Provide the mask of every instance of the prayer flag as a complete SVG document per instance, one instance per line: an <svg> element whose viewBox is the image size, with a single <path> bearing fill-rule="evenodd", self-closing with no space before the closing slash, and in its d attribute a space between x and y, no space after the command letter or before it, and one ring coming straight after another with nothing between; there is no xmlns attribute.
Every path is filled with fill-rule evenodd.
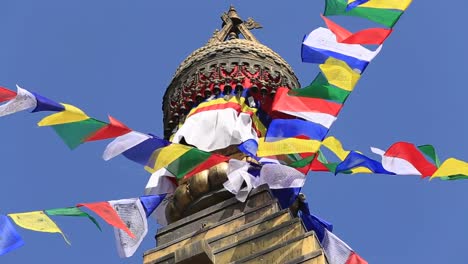
<svg viewBox="0 0 468 264"><path fill-rule="evenodd" d="M325 234L325 229L331 232L333 231L333 224L330 223L310 213L309 206L307 201L299 203L299 210L300 216L308 232L313 230L316 233L317 237L322 244Z"/></svg>
<svg viewBox="0 0 468 264"><path fill-rule="evenodd" d="M363 4L351 9L348 8L348 0L326 0L324 15L329 16L335 15L354 16L361 17L389 27L393 27L405 10L411 2L411 0L397 0L399 1L391 0L373 0ZM376 4L372 4L372 2L379 2Z"/></svg>
<svg viewBox="0 0 468 264"><path fill-rule="evenodd" d="M374 51L369 50L360 45L354 44L348 44L338 43L336 39L336 35L328 29L320 27L305 36L302 46L301 56L303 62L322 64L330 57L346 62L353 70L357 70L360 74L363 72L369 63L381 50L382 46L380 46Z"/></svg>
<svg viewBox="0 0 468 264"><path fill-rule="evenodd" d="M110 123L106 126L97 131L85 139L86 142L100 140L111 138L115 138L131 132L132 130L130 129L125 125L116 119L109 115L109 121Z"/></svg>
<svg viewBox="0 0 468 264"><path fill-rule="evenodd" d="M191 147L180 144L173 144L157 149L153 152L147 163L146 170L152 173L156 172L162 168L167 168L167 166L193 148Z"/></svg>
<svg viewBox="0 0 468 264"><path fill-rule="evenodd" d="M60 233L63 237L66 243L70 245L70 243L64 234L56 224L42 211L34 211L32 212L21 213L9 214L9 215L16 224L21 227L27 229L40 232L56 233Z"/></svg>
<svg viewBox="0 0 468 264"><path fill-rule="evenodd" d="M93 118L88 119L76 122L60 124L56 125L51 125L54 130L62 139L70 149L74 149L84 142L85 142L86 138L102 128L106 126L106 123L100 121Z"/></svg>
<svg viewBox="0 0 468 264"><path fill-rule="evenodd" d="M329 83L335 86L350 92L353 91L354 88L361 76L360 74L350 68L345 62L338 59L332 58L328 58L324 64L319 65L319 67L323 73Z"/></svg>
<svg viewBox="0 0 468 264"><path fill-rule="evenodd" d="M340 172L344 173L346 171L346 173L372 173L370 169L364 166L367 165L371 166L376 170L376 163L371 165L371 161L364 162L363 160L355 160L359 163L362 162L363 167L356 167L352 168L350 172L345 170L344 170L346 166L353 162L343 164L341 168L338 168L339 163L324 163L324 165L328 167L331 172L338 173L337 170L340 169L339 173ZM351 152L344 149L341 143L337 138L333 137L328 137L323 141L322 145L327 148L331 151L343 162L348 156ZM355 165L357 164L352 164Z"/></svg>
<svg viewBox="0 0 468 264"><path fill-rule="evenodd" d="M166 167L168 171L175 175L177 179L184 178L188 178L199 172L203 170L208 169L215 165L228 160L229 158L224 156L203 151L196 148L192 148L192 149L186 152L178 158L174 160Z"/></svg>
<svg viewBox="0 0 468 264"><path fill-rule="evenodd" d="M272 107L272 111L275 111L284 113L302 118L324 126L325 128L329 128L336 119L336 117L341 109L342 105L337 103L332 102L321 99L288 95L288 88L280 87L277 91Z"/></svg>
<svg viewBox="0 0 468 264"><path fill-rule="evenodd" d="M157 150L167 146L171 143L164 139L151 135L152 137L148 139L133 147L126 150L122 153L126 158L131 160L144 166L147 165L153 153Z"/></svg>
<svg viewBox="0 0 468 264"><path fill-rule="evenodd" d="M343 104L351 92L352 91L347 91L330 84L327 80L321 71L312 82L309 86L297 89L291 89L288 93L289 95L294 96L306 97L319 98L332 101Z"/></svg>
<svg viewBox="0 0 468 264"><path fill-rule="evenodd" d="M119 228L114 228L114 232L118 251L120 257L131 257L136 251L146 235L148 231L147 219L145 211L140 201L136 197L131 199L126 199L110 201L109 202L122 220L130 230L133 235L131 236Z"/></svg>
<svg viewBox="0 0 468 264"><path fill-rule="evenodd" d="M420 175L424 177L430 176L434 174L437 169L437 167L426 159L426 158L416 146L410 143L404 142L397 142L390 147L386 152L376 148L371 148L372 151L382 157L382 164L385 169L396 174L401 175Z"/></svg>
<svg viewBox="0 0 468 264"><path fill-rule="evenodd" d="M130 149L151 138L151 136L136 131L132 131L129 133L118 137L108 144L103 154L103 159L107 161L124 152Z"/></svg>
<svg viewBox="0 0 468 264"><path fill-rule="evenodd" d="M110 202L96 202L94 203L82 203L77 205L77 207L81 207L83 206L94 212L98 215L109 224L126 232L130 237L135 238L134 234L130 231L126 224L125 224L117 213L109 203Z"/></svg>
<svg viewBox="0 0 468 264"><path fill-rule="evenodd" d="M8 218L8 217L4 215L0 215L0 256L5 254L20 247L24 245L24 242L20 235L19 235L11 222Z"/></svg>
<svg viewBox="0 0 468 264"><path fill-rule="evenodd" d="M4 116L18 112L28 109L37 107L36 106L36 101L35 96L28 91L18 86L17 85L17 90L16 97L15 97L8 102L2 105L0 105L0 116Z"/></svg>
<svg viewBox="0 0 468 264"><path fill-rule="evenodd" d="M375 160L369 158L355 151L351 151L341 163L339 163L335 170L335 174L348 171L352 171L354 173L370 173L387 174L394 175L394 173L385 170L381 163ZM358 171L353 169L366 167L367 171L362 169Z"/></svg>
<svg viewBox="0 0 468 264"><path fill-rule="evenodd" d="M173 193L176 188L176 184L171 180L171 178L175 178L175 176L165 168L162 168L152 173L145 188L145 194L150 194L157 195L169 193Z"/></svg>
<svg viewBox="0 0 468 264"><path fill-rule="evenodd" d="M0 103L11 100L17 96L16 92L15 92L3 87L0 87Z"/></svg>
<svg viewBox="0 0 468 264"><path fill-rule="evenodd" d="M140 196L139 198L144 209L146 214L146 217L149 217L153 212L161 203L165 198L167 195L165 192L164 194L156 195L150 195Z"/></svg>
<svg viewBox="0 0 468 264"><path fill-rule="evenodd" d="M80 210L79 208L75 207L67 207L65 208L61 208L44 210L45 213L50 216L54 215L55 216L68 216L85 217L89 218L96 226L101 232L102 230L99 224L94 217L93 217L87 213Z"/></svg>
<svg viewBox="0 0 468 264"><path fill-rule="evenodd" d="M49 126L70 123L77 122L86 120L90 118L90 117L85 114L82 110L72 105L66 104L61 104L64 106L65 110L61 112L50 115L42 119L38 124L40 126Z"/></svg>
<svg viewBox="0 0 468 264"><path fill-rule="evenodd" d="M331 232L325 229L322 245L324 249L325 253L330 264L367 264L367 262L363 259L352 249L344 242Z"/></svg>
<svg viewBox="0 0 468 264"><path fill-rule="evenodd" d="M45 97L34 92L32 92L36 99L37 103L36 107L32 110L32 112L49 111L59 112L65 110L65 106Z"/></svg>
<svg viewBox="0 0 468 264"><path fill-rule="evenodd" d="M450 158L446 160L442 163L442 164L433 174L431 178L431 179L437 177L441 178L448 177L448 179L452 178L453 179L464 179L468 178L468 163L454 158Z"/></svg>
<svg viewBox="0 0 468 264"><path fill-rule="evenodd" d="M300 136L304 136L310 139L318 140L322 141L329 129L321 125L311 122L298 119L274 119L269 125L265 139L269 142L280 140L286 138L296 137Z"/></svg>
<svg viewBox="0 0 468 264"><path fill-rule="evenodd" d="M363 30L353 33L347 30L331 20L322 15L321 16L325 22L327 26L336 36L337 42L342 43L350 44L373 45L381 45L392 32L392 29L376 28L371 28Z"/></svg>
<svg viewBox="0 0 468 264"><path fill-rule="evenodd" d="M259 147L257 153L257 157L264 157L284 154L303 153L313 153L317 152L320 147L321 142L317 140L302 139L296 138L290 138L277 141L273 142L268 142L264 141L264 138L260 138L259 143Z"/></svg>

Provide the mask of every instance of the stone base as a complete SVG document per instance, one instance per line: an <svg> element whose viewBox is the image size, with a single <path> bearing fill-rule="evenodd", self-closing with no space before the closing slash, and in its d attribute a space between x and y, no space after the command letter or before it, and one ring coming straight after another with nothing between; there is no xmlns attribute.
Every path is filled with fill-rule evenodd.
<svg viewBox="0 0 468 264"><path fill-rule="evenodd" d="M281 210L280 206L269 190L267 186L261 186L251 192L246 202L242 203L233 198L227 200L196 213L158 230L156 237L159 246L144 253L144 264L177 263L306 263L320 264L327 263L326 257L314 232L307 233L300 219L294 218L288 209Z"/></svg>

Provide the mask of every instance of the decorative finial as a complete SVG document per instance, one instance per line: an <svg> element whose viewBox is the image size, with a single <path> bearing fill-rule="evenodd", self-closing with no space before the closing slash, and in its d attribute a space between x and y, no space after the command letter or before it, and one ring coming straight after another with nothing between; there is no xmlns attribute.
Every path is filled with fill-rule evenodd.
<svg viewBox="0 0 468 264"><path fill-rule="evenodd" d="M233 39L238 38L239 34L242 34L246 40L258 42L254 35L249 30L254 29L263 28L259 23L250 18L249 17L247 21L243 21L238 14L234 6L230 4L230 7L227 13L223 13L221 17L222 21L222 28L219 32L215 32L215 33L208 43L221 42Z"/></svg>

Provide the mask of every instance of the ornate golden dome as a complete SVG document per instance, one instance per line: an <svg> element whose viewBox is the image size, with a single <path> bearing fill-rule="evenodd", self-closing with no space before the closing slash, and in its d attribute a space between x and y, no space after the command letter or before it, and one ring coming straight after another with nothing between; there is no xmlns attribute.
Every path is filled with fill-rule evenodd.
<svg viewBox="0 0 468 264"><path fill-rule="evenodd" d="M165 93L163 100L165 138L169 137L179 122L192 107L213 94L238 92L244 89L251 89L252 93L262 96L274 94L279 86L294 88L300 87L298 80L289 64L278 54L258 41L249 30L262 27L250 17L246 22L240 19L235 9L231 6L227 13L222 14L223 26L221 30L216 30L206 45L196 50L181 63ZM244 40L238 37L243 34Z"/></svg>

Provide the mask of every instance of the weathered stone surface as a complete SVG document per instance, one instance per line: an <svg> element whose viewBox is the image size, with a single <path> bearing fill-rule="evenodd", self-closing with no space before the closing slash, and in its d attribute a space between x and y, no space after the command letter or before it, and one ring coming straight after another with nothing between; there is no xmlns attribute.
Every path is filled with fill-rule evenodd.
<svg viewBox="0 0 468 264"><path fill-rule="evenodd" d="M273 228L248 237L230 245L222 248L213 250L213 254L215 258L216 263L230 263L262 251L271 247L279 243L284 242L297 237L305 233L301 220L296 218Z"/></svg>
<svg viewBox="0 0 468 264"><path fill-rule="evenodd" d="M246 224L254 221L259 222L263 220L263 217L268 217L273 214L278 213L279 209L278 203L275 201L271 201L270 203L262 206L228 218L216 224L200 230L191 234L187 234L177 239L165 244L163 244L152 250L146 252L144 256L144 263L155 260L191 243L201 240L205 240L225 234L225 235L229 234L234 230L245 225ZM290 215L287 211L284 211L280 214L285 215L285 212Z"/></svg>
<svg viewBox="0 0 468 264"><path fill-rule="evenodd" d="M321 250L321 246L316 237L314 232L308 232L308 233L300 235L294 238L284 242L275 245L265 250L239 260L233 263L249 263L253 264L260 263L286 263L294 260L300 257L316 251ZM326 263L322 258L323 262L318 262L319 264Z"/></svg>

